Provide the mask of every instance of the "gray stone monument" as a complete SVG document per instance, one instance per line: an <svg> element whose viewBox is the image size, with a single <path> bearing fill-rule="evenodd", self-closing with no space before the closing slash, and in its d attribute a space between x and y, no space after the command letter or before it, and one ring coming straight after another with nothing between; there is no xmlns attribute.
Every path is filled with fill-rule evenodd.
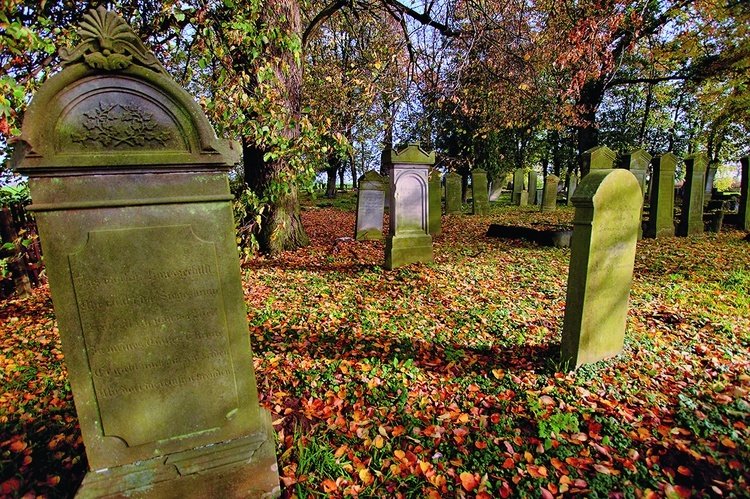
<svg viewBox="0 0 750 499"><path fill-rule="evenodd" d="M750 156L745 156L740 159L741 165L741 190L739 206L739 223L741 230L750 231Z"/></svg>
<svg viewBox="0 0 750 499"><path fill-rule="evenodd" d="M499 201L502 195L502 184L496 181L491 184L490 188L489 201L494 202Z"/></svg>
<svg viewBox="0 0 750 499"><path fill-rule="evenodd" d="M630 170L632 172L638 181L645 199L646 187L646 180L649 164L652 158L644 149L636 149L629 152L622 157L620 164L620 168ZM639 233L638 240L642 239L643 235L642 225L639 225ZM641 208L641 218L643 209Z"/></svg>
<svg viewBox="0 0 750 499"><path fill-rule="evenodd" d="M686 170L684 189L684 195L682 204L680 221L677 230L677 235L683 237L704 234L703 211L704 194L706 175L706 171L708 164L708 156L704 153L697 153L684 158Z"/></svg>
<svg viewBox="0 0 750 499"><path fill-rule="evenodd" d="M441 174L439 170L430 167L429 174L428 190L429 194L429 231L430 235L438 235L442 233L442 215Z"/></svg>
<svg viewBox="0 0 750 499"><path fill-rule="evenodd" d="M577 183L578 179L575 175L569 174L567 181L567 200L566 204L571 207L572 201L575 191L577 187Z"/></svg>
<svg viewBox="0 0 750 499"><path fill-rule="evenodd" d="M556 211L558 182L559 184L559 177L552 175L547 175L544 181L544 185L543 189L541 207L541 212Z"/></svg>
<svg viewBox="0 0 750 499"><path fill-rule="evenodd" d="M487 176L485 171L481 169L476 169L471 171L472 187L472 203L473 209L472 213L475 215L483 215L488 213L489 207L488 193Z"/></svg>
<svg viewBox="0 0 750 499"><path fill-rule="evenodd" d="M398 150L386 149L383 153L382 162L388 165L391 185L391 201L389 234L386 239L385 258L385 268L392 269L415 262L433 262L432 238L429 233L428 168L435 163L435 153L423 151L418 143L412 143Z"/></svg>
<svg viewBox="0 0 750 499"><path fill-rule="evenodd" d="M537 201L537 172L532 170L528 174L528 199L530 203L534 205L538 204Z"/></svg>
<svg viewBox="0 0 750 499"><path fill-rule="evenodd" d="M386 179L374 170L370 170L361 176L358 180L359 185L357 203L355 238L357 240L383 240L383 220L386 192Z"/></svg>
<svg viewBox="0 0 750 499"><path fill-rule="evenodd" d="M669 152L663 155L654 157L652 161L651 194L650 202L649 221L644 236L651 238L671 237L675 235L674 218L674 195L675 173L678 158L673 154Z"/></svg>
<svg viewBox="0 0 750 499"><path fill-rule="evenodd" d="M524 184L525 171L521 168L514 170L513 180L512 203L517 206L521 205L520 204L520 200L521 194L525 187Z"/></svg>
<svg viewBox="0 0 750 499"><path fill-rule="evenodd" d="M575 212L561 351L563 365L572 368L616 355L623 350L630 289L632 280L642 196L642 192L637 180L629 171L621 169L592 169L582 181L573 197Z"/></svg>
<svg viewBox="0 0 750 499"><path fill-rule="evenodd" d="M43 84L28 107L13 161L16 170L28 176L35 216L45 252L45 263L69 377L91 472L87 474L76 497L271 497L280 494L271 414L259 406L238 257L228 172L238 159L239 147L218 139L200 107L167 73L120 17L102 7L85 15L79 31L81 43L72 50L60 49L64 69Z"/></svg>
<svg viewBox="0 0 750 499"><path fill-rule="evenodd" d="M445 211L446 214L460 214L462 206L462 176L454 172L450 172L445 175L445 204L446 202Z"/></svg>

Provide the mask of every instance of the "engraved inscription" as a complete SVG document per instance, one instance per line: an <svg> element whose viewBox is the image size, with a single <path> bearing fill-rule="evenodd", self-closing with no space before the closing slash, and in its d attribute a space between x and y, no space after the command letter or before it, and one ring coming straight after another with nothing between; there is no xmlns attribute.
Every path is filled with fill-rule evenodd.
<svg viewBox="0 0 750 499"><path fill-rule="evenodd" d="M226 422L226 415L239 407L214 244L195 237L189 225L134 229L92 231L84 249L69 256L70 265L91 375L104 435L119 438L132 446L174 438L220 427ZM212 404L205 404L203 397L211 392Z"/></svg>
<svg viewBox="0 0 750 499"><path fill-rule="evenodd" d="M98 143L109 148L116 148L121 146L140 147L147 142L156 142L163 145L171 138L171 133L153 120L153 115L145 111L136 105L101 103L90 112L83 113L84 119L80 125L86 130L80 133L71 133L72 142L85 142Z"/></svg>

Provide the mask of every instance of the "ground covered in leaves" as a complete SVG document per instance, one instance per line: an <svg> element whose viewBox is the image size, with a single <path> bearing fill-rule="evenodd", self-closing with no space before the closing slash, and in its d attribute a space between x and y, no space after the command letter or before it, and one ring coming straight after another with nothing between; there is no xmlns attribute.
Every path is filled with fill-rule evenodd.
<svg viewBox="0 0 750 499"><path fill-rule="evenodd" d="M571 373L557 367L570 250L485 237L488 224L561 225L572 220L572 208L545 215L533 209L496 205L488 216L443 216L443 234L435 237L435 263L388 271L382 270L384 243L352 241L355 213L334 207L308 206L302 217L312 246L277 258L257 257L244 262L244 281L261 403L271 410L278 437L278 461L286 497L713 497L750 496L750 245L738 230L687 238L639 241L624 354ZM30 301L3 303L0 347L0 497L66 497L73 494L87 467L47 289L41 288Z"/></svg>

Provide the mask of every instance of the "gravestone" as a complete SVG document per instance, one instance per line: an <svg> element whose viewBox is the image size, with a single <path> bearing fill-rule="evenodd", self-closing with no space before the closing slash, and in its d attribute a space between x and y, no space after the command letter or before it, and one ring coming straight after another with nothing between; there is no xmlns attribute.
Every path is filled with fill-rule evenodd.
<svg viewBox="0 0 750 499"><path fill-rule="evenodd" d="M697 153L684 158L686 173L684 187L684 195L682 205L680 221L677 228L677 235L683 237L704 234L703 211L705 181L706 179L706 171L708 164L708 156L704 153Z"/></svg>
<svg viewBox="0 0 750 499"><path fill-rule="evenodd" d="M493 182L490 187L490 191L489 200L491 202L495 202L499 200L502 194L502 184L497 182Z"/></svg>
<svg viewBox="0 0 750 499"><path fill-rule="evenodd" d="M649 219L644 236L651 238L671 237L675 235L674 218L674 197L675 171L678 158L673 154L669 152L663 155L654 157L652 161L651 191Z"/></svg>
<svg viewBox="0 0 750 499"><path fill-rule="evenodd" d="M27 109L13 162L18 172L28 176L35 216L45 253L46 270L89 467L77 497L268 497L280 494L270 413L259 406L238 257L228 172L239 158L239 147L218 139L200 107L168 74L120 17L102 7L84 16L79 32L81 43L72 50L60 49L64 69L43 83ZM102 39L113 43L104 49Z"/></svg>
<svg viewBox="0 0 750 499"><path fill-rule="evenodd" d="M712 198L714 186L714 182L716 174L718 170L719 163L714 161L708 164L706 172L706 176L704 194L704 203L708 203Z"/></svg>
<svg viewBox="0 0 750 499"><path fill-rule="evenodd" d="M460 214L462 205L462 176L454 172L450 172L445 175L445 204L446 202L445 210L446 214Z"/></svg>
<svg viewBox="0 0 750 499"><path fill-rule="evenodd" d="M529 194L527 190L523 190L520 195L519 198L519 202L518 206L527 206L528 204Z"/></svg>
<svg viewBox="0 0 750 499"><path fill-rule="evenodd" d="M638 181L645 200L646 186L646 179L648 170L648 166L652 158L644 149L636 149L629 152L622 157L620 164L620 168L629 170L635 176ZM642 223L639 227L639 231L638 240L642 239L643 235ZM642 205L641 212L641 217L642 219L643 207Z"/></svg>
<svg viewBox="0 0 750 499"><path fill-rule="evenodd" d="M574 194L577 187L577 177L574 175L569 175L567 182L567 205L570 206L572 205L572 199Z"/></svg>
<svg viewBox="0 0 750 499"><path fill-rule="evenodd" d="M430 235L438 235L442 233L442 227L441 220L442 216L441 175L439 170L432 168L429 171L429 182L428 186L429 198L429 231Z"/></svg>
<svg viewBox="0 0 750 499"><path fill-rule="evenodd" d="M537 199L537 171L530 171L528 174L528 199L530 203L534 205L538 204Z"/></svg>
<svg viewBox="0 0 750 499"><path fill-rule="evenodd" d="M388 166L391 186L391 203L389 234L386 239L385 258L385 268L390 270L410 263L421 262L429 263L433 261L432 238L429 233L428 168L435 163L435 153L422 150L419 143L411 143L399 150L387 149L383 152L382 161Z"/></svg>
<svg viewBox="0 0 750 499"><path fill-rule="evenodd" d="M358 180L359 189L358 190L355 235L356 240L383 240L383 220L386 192L386 179L374 170L370 170L361 176Z"/></svg>
<svg viewBox="0 0 750 499"><path fill-rule="evenodd" d="M750 156L745 156L740 159L741 165L741 190L738 213L739 215L739 223L741 230L750 231Z"/></svg>
<svg viewBox="0 0 750 499"><path fill-rule="evenodd" d="M584 171L589 171L597 169L612 169L616 155L613 151L606 146L604 145L594 147L584 152L582 156L583 162L583 167Z"/></svg>
<svg viewBox="0 0 750 499"><path fill-rule="evenodd" d="M471 171L472 187L472 201L473 209L472 213L475 215L482 215L487 214L489 207L488 195L487 176L485 171L480 169L476 169Z"/></svg>
<svg viewBox="0 0 750 499"><path fill-rule="evenodd" d="M623 348L630 289L632 280L642 194L638 181L629 171L621 169L592 169L582 181L573 197L575 212L561 350L561 364L572 368L617 355Z"/></svg>
<svg viewBox="0 0 750 499"><path fill-rule="evenodd" d="M514 171L513 180L512 203L517 206L520 205L520 201L521 193L524 189L524 181L525 173L524 169L520 168Z"/></svg>
<svg viewBox="0 0 750 499"><path fill-rule="evenodd" d="M559 177L552 175L547 175L544 180L544 184L542 196L541 209L542 212L552 211L556 210L558 184L559 182Z"/></svg>

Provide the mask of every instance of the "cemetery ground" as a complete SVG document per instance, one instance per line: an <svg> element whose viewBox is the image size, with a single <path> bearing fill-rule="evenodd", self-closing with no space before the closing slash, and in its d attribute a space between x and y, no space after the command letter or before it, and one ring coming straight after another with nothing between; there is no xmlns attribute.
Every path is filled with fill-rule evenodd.
<svg viewBox="0 0 750 499"><path fill-rule="evenodd" d="M570 249L540 247L524 241L487 238L484 234L491 223L560 225L572 221L572 207L541 214L536 207L510 207L507 200L493 204L488 216L444 215L443 234L434 238L435 263L412 265L388 272L382 269L384 243L352 241L355 206L348 198L307 202L302 216L312 246L277 258L253 257L244 262L244 284L261 403L271 410L278 439L277 454L285 497L749 497L750 487L750 243L742 241L745 233L731 230L692 238L647 239L638 243L624 354L570 373L557 367ZM0 312L0 497L70 497L85 473L86 463L47 288L40 288L30 300L5 302Z"/></svg>

